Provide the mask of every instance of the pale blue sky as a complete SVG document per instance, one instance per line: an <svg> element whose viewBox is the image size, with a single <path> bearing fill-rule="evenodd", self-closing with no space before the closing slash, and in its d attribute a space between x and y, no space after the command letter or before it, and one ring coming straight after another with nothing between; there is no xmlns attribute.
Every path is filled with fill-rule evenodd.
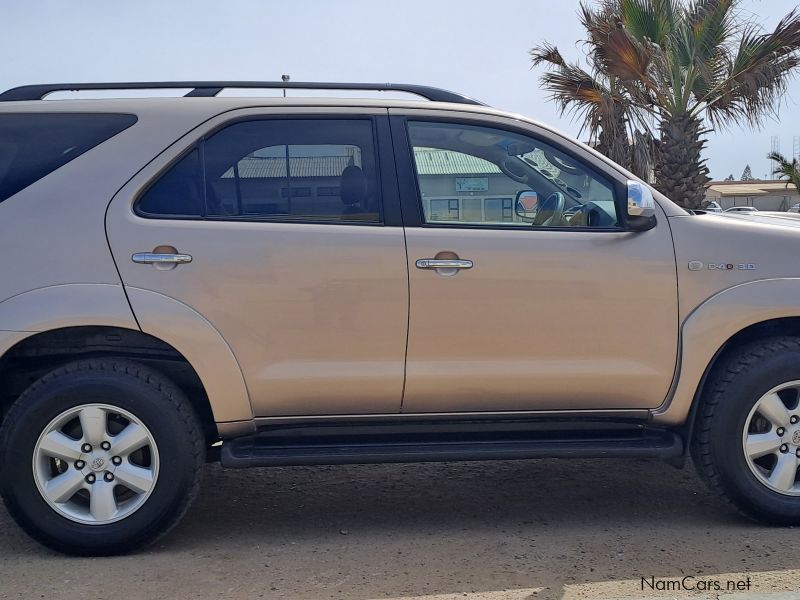
<svg viewBox="0 0 800 600"><path fill-rule="evenodd" d="M5 59L0 75L1 89L23 84L66 81L112 81L190 79L278 79L287 72L297 81L388 81L434 85L466 93L499 108L524 113L576 135L578 125L560 116L538 87L538 70L531 72L527 52L530 47L547 39L559 45L565 54L576 58L582 50L575 42L583 36L576 15L578 0L438 0L390 2L359 0L139 0L128 2L77 0L3 0L0 21L0 53ZM794 134L800 136L798 109L800 79L793 81L778 121L769 121L761 131L739 130L712 134L707 152L713 178L739 177L748 162L760 178L767 174L771 135L779 135L782 152L792 155ZM797 4L795 0L744 0L742 8L769 28Z"/></svg>

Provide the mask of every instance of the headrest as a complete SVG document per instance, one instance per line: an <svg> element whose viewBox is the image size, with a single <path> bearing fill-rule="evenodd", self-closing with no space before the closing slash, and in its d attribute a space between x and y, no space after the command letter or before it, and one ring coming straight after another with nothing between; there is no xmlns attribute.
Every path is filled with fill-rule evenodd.
<svg viewBox="0 0 800 600"><path fill-rule="evenodd" d="M341 175L340 190L340 195L342 203L348 206L352 206L361 202L367 197L367 179L362 169L354 165L350 165L345 168Z"/></svg>

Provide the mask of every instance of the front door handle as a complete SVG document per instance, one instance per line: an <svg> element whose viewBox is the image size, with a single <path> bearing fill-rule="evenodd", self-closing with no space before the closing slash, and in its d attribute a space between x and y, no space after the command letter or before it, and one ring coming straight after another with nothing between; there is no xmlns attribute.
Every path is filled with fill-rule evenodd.
<svg viewBox="0 0 800 600"><path fill-rule="evenodd" d="M470 269L474 266L472 260L460 259L447 259L425 258L416 260L416 267L420 269Z"/></svg>
<svg viewBox="0 0 800 600"><path fill-rule="evenodd" d="M136 253L132 255L132 262L139 264L170 265L184 264L192 262L192 256L187 254L173 253L141 252L143 253Z"/></svg>

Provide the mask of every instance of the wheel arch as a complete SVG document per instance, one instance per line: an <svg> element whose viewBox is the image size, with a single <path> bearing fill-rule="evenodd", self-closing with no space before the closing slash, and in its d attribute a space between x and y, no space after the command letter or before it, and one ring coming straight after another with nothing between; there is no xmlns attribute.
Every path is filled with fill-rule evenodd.
<svg viewBox="0 0 800 600"><path fill-rule="evenodd" d="M84 284L47 285L0 301L0 358L20 342L35 335L64 329L105 327L137 332L166 344L191 367L201 383L217 428L223 436L232 436L250 432L253 426L253 414L245 381L237 360L227 342L212 324L194 309L170 297L148 290L114 284ZM0 372L0 387L4 377Z"/></svg>
<svg viewBox="0 0 800 600"><path fill-rule="evenodd" d="M727 356L737 348L753 340L778 335L800 335L800 304L795 299L800 297L800 279L784 278L754 281L729 288L711 297L693 311L686 319L681 328L681 341L679 366L672 392L665 402L651 413L653 422L663 425L690 429L697 406L707 380L715 367Z"/></svg>
<svg viewBox="0 0 800 600"><path fill-rule="evenodd" d="M106 325L80 325L59 328L38 332L28 332L4 351L0 357L0 424L12 403L34 382L48 372L77 360L96 357L123 358L142 363L164 375L184 392L189 399L202 424L206 439L210 444L220 438L210 402L204 386L197 372L188 360L176 349L164 341L135 329Z"/></svg>

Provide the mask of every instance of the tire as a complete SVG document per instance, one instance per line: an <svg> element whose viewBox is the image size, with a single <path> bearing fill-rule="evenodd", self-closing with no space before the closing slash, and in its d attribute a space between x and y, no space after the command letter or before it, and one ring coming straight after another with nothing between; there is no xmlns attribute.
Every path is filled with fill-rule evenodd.
<svg viewBox="0 0 800 600"><path fill-rule="evenodd" d="M711 489L749 518L774 525L800 525L800 479L796 469L792 472L792 465L800 466L800 432L800 423L784 425L782 436L778 421L788 419L800 421L800 338L786 336L761 339L736 349L714 368L702 394L691 449L694 462L702 478ZM756 441L764 445L757 448Z"/></svg>
<svg viewBox="0 0 800 600"><path fill-rule="evenodd" d="M50 372L27 389L11 407L0 430L0 493L11 516L33 538L56 551L77 555L110 555L126 553L151 542L171 529L185 513L198 492L205 458L205 441L199 421L183 393L159 373L135 362L108 358L77 361ZM53 438L64 442L54 454L68 458L53 458L50 453ZM91 453L83 453L88 439L111 441L95 442ZM68 496L67 500L54 499L59 493ZM82 487L69 496L74 486ZM66 487L55 484L66 480ZM73 455L80 448L80 458Z"/></svg>

